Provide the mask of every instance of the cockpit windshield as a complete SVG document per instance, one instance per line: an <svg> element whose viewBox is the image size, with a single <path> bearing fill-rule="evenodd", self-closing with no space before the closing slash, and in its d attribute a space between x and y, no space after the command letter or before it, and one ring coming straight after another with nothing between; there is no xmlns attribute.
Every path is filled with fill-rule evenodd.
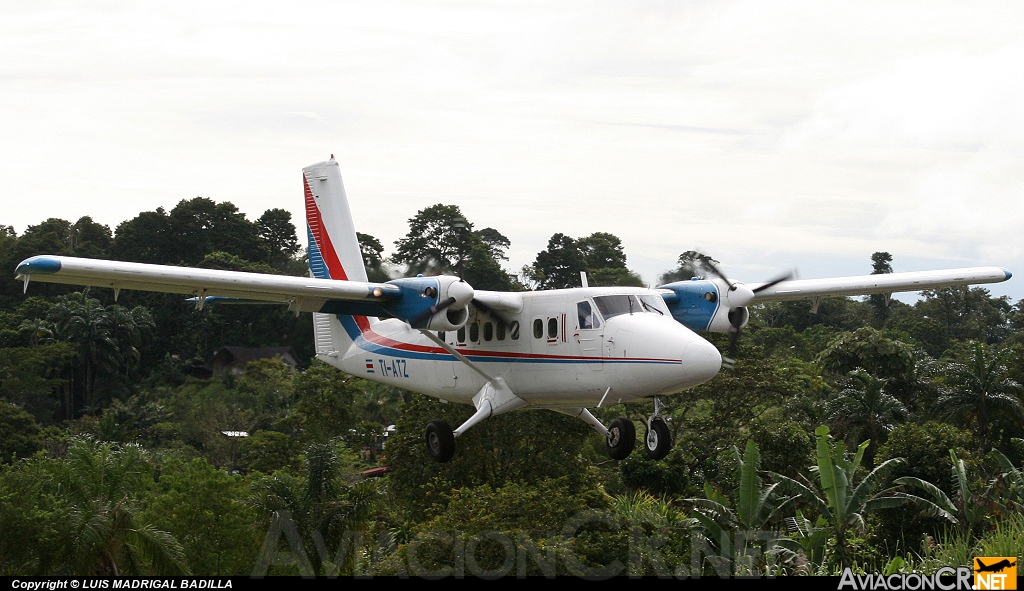
<svg viewBox="0 0 1024 591"><path fill-rule="evenodd" d="M639 313L653 313L664 315L667 310L662 299L652 295L609 295L593 297L595 302L602 315L606 320L617 315Z"/></svg>

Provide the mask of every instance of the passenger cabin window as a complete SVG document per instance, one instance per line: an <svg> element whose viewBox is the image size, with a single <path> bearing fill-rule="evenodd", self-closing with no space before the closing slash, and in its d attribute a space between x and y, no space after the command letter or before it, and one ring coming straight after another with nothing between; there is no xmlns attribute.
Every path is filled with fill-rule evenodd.
<svg viewBox="0 0 1024 591"><path fill-rule="evenodd" d="M533 325L533 333L534 337L538 339L543 337L543 321L539 318L534 320Z"/></svg>
<svg viewBox="0 0 1024 591"><path fill-rule="evenodd" d="M484 341L489 341L493 340L494 332L494 326L492 322L489 321L484 323L483 330Z"/></svg>
<svg viewBox="0 0 1024 591"><path fill-rule="evenodd" d="M518 321L513 321L509 328L509 335L512 340L519 340L519 333L520 325Z"/></svg>
<svg viewBox="0 0 1024 591"><path fill-rule="evenodd" d="M506 336L506 327L504 322L497 322L496 333L497 340L501 341L505 340Z"/></svg>
<svg viewBox="0 0 1024 591"><path fill-rule="evenodd" d="M457 343L465 343L466 331L465 327L462 327L458 329L457 334Z"/></svg>
<svg viewBox="0 0 1024 591"><path fill-rule="evenodd" d="M478 323L474 322L470 327L470 332L469 330L470 338L470 342L479 342L480 332L480 328Z"/></svg>
<svg viewBox="0 0 1024 591"><path fill-rule="evenodd" d="M557 338L558 334L558 322L557 318L548 318L548 338L553 339Z"/></svg>

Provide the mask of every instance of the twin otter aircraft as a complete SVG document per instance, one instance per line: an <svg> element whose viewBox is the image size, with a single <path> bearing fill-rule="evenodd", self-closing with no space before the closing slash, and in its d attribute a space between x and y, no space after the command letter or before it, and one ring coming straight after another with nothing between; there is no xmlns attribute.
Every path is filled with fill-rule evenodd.
<svg viewBox="0 0 1024 591"><path fill-rule="evenodd" d="M453 458L456 438L488 417L521 408L548 409L579 418L606 437L610 457L623 460L633 449L636 437L632 420L619 417L605 426L587 409L653 398L653 412L646 420L645 453L661 460L672 447L659 398L711 380L724 364L718 349L693 331L736 332L749 320L748 306L755 301L810 299L816 303L822 297L883 293L1006 281L1012 274L1003 268L990 267L807 280L783 280L746 285L716 273L710 278L672 283L655 288L585 287L535 292L496 292L476 290L456 276L398 278L384 283L368 283L338 164L334 158L303 169L311 278L294 277L43 255L26 259L15 270L27 289L30 280L114 288L144 290L192 295L201 307L209 297L288 304L291 311L313 313L317 357L349 374L475 407L476 413L455 429L440 419L426 426L426 447L431 458L441 463Z"/></svg>

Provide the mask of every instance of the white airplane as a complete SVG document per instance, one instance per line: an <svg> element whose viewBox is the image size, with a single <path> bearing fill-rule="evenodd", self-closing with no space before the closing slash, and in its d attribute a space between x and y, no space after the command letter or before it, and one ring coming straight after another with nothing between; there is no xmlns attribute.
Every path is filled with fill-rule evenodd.
<svg viewBox="0 0 1024 591"><path fill-rule="evenodd" d="M635 448L634 422L621 416L605 426L588 409L653 398L653 412L646 420L645 450L649 457L661 460L672 448L660 398L711 380L723 367L723 355L695 331L737 333L749 320L748 306L754 302L819 298L893 292L1006 281L1012 274L1004 268L989 267L746 284L730 280L716 270L710 278L671 283L654 289L585 286L578 288L528 292L478 291L456 276L408 277L380 283L368 282L338 163L332 159L303 168L310 276L306 278L43 255L24 260L15 270L26 291L30 280L112 288L132 289L193 295L199 308L210 298L282 303L297 312L312 312L317 357L347 373L454 402L472 405L477 411L456 429L439 419L426 426L426 451L440 463L453 458L456 438L486 418L517 409L549 409L581 419L606 438L609 456L622 460Z"/></svg>

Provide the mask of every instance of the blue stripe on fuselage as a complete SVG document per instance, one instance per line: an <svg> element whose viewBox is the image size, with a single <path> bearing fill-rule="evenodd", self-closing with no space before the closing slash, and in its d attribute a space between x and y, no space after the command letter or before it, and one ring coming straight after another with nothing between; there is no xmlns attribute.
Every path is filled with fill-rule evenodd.
<svg viewBox="0 0 1024 591"><path fill-rule="evenodd" d="M464 349L459 351L472 361L480 363L526 363L549 364L568 364L572 363L587 364L603 363L610 364L680 364L675 360L656 360L642 359L567 357L533 357L517 353L503 353L499 351L489 351L495 355L478 355ZM339 315L338 319L353 340L356 347L368 353L391 356L395 358L440 361L459 361L456 357L447 352L412 351L389 345L373 342L365 338L354 321L350 316Z"/></svg>

